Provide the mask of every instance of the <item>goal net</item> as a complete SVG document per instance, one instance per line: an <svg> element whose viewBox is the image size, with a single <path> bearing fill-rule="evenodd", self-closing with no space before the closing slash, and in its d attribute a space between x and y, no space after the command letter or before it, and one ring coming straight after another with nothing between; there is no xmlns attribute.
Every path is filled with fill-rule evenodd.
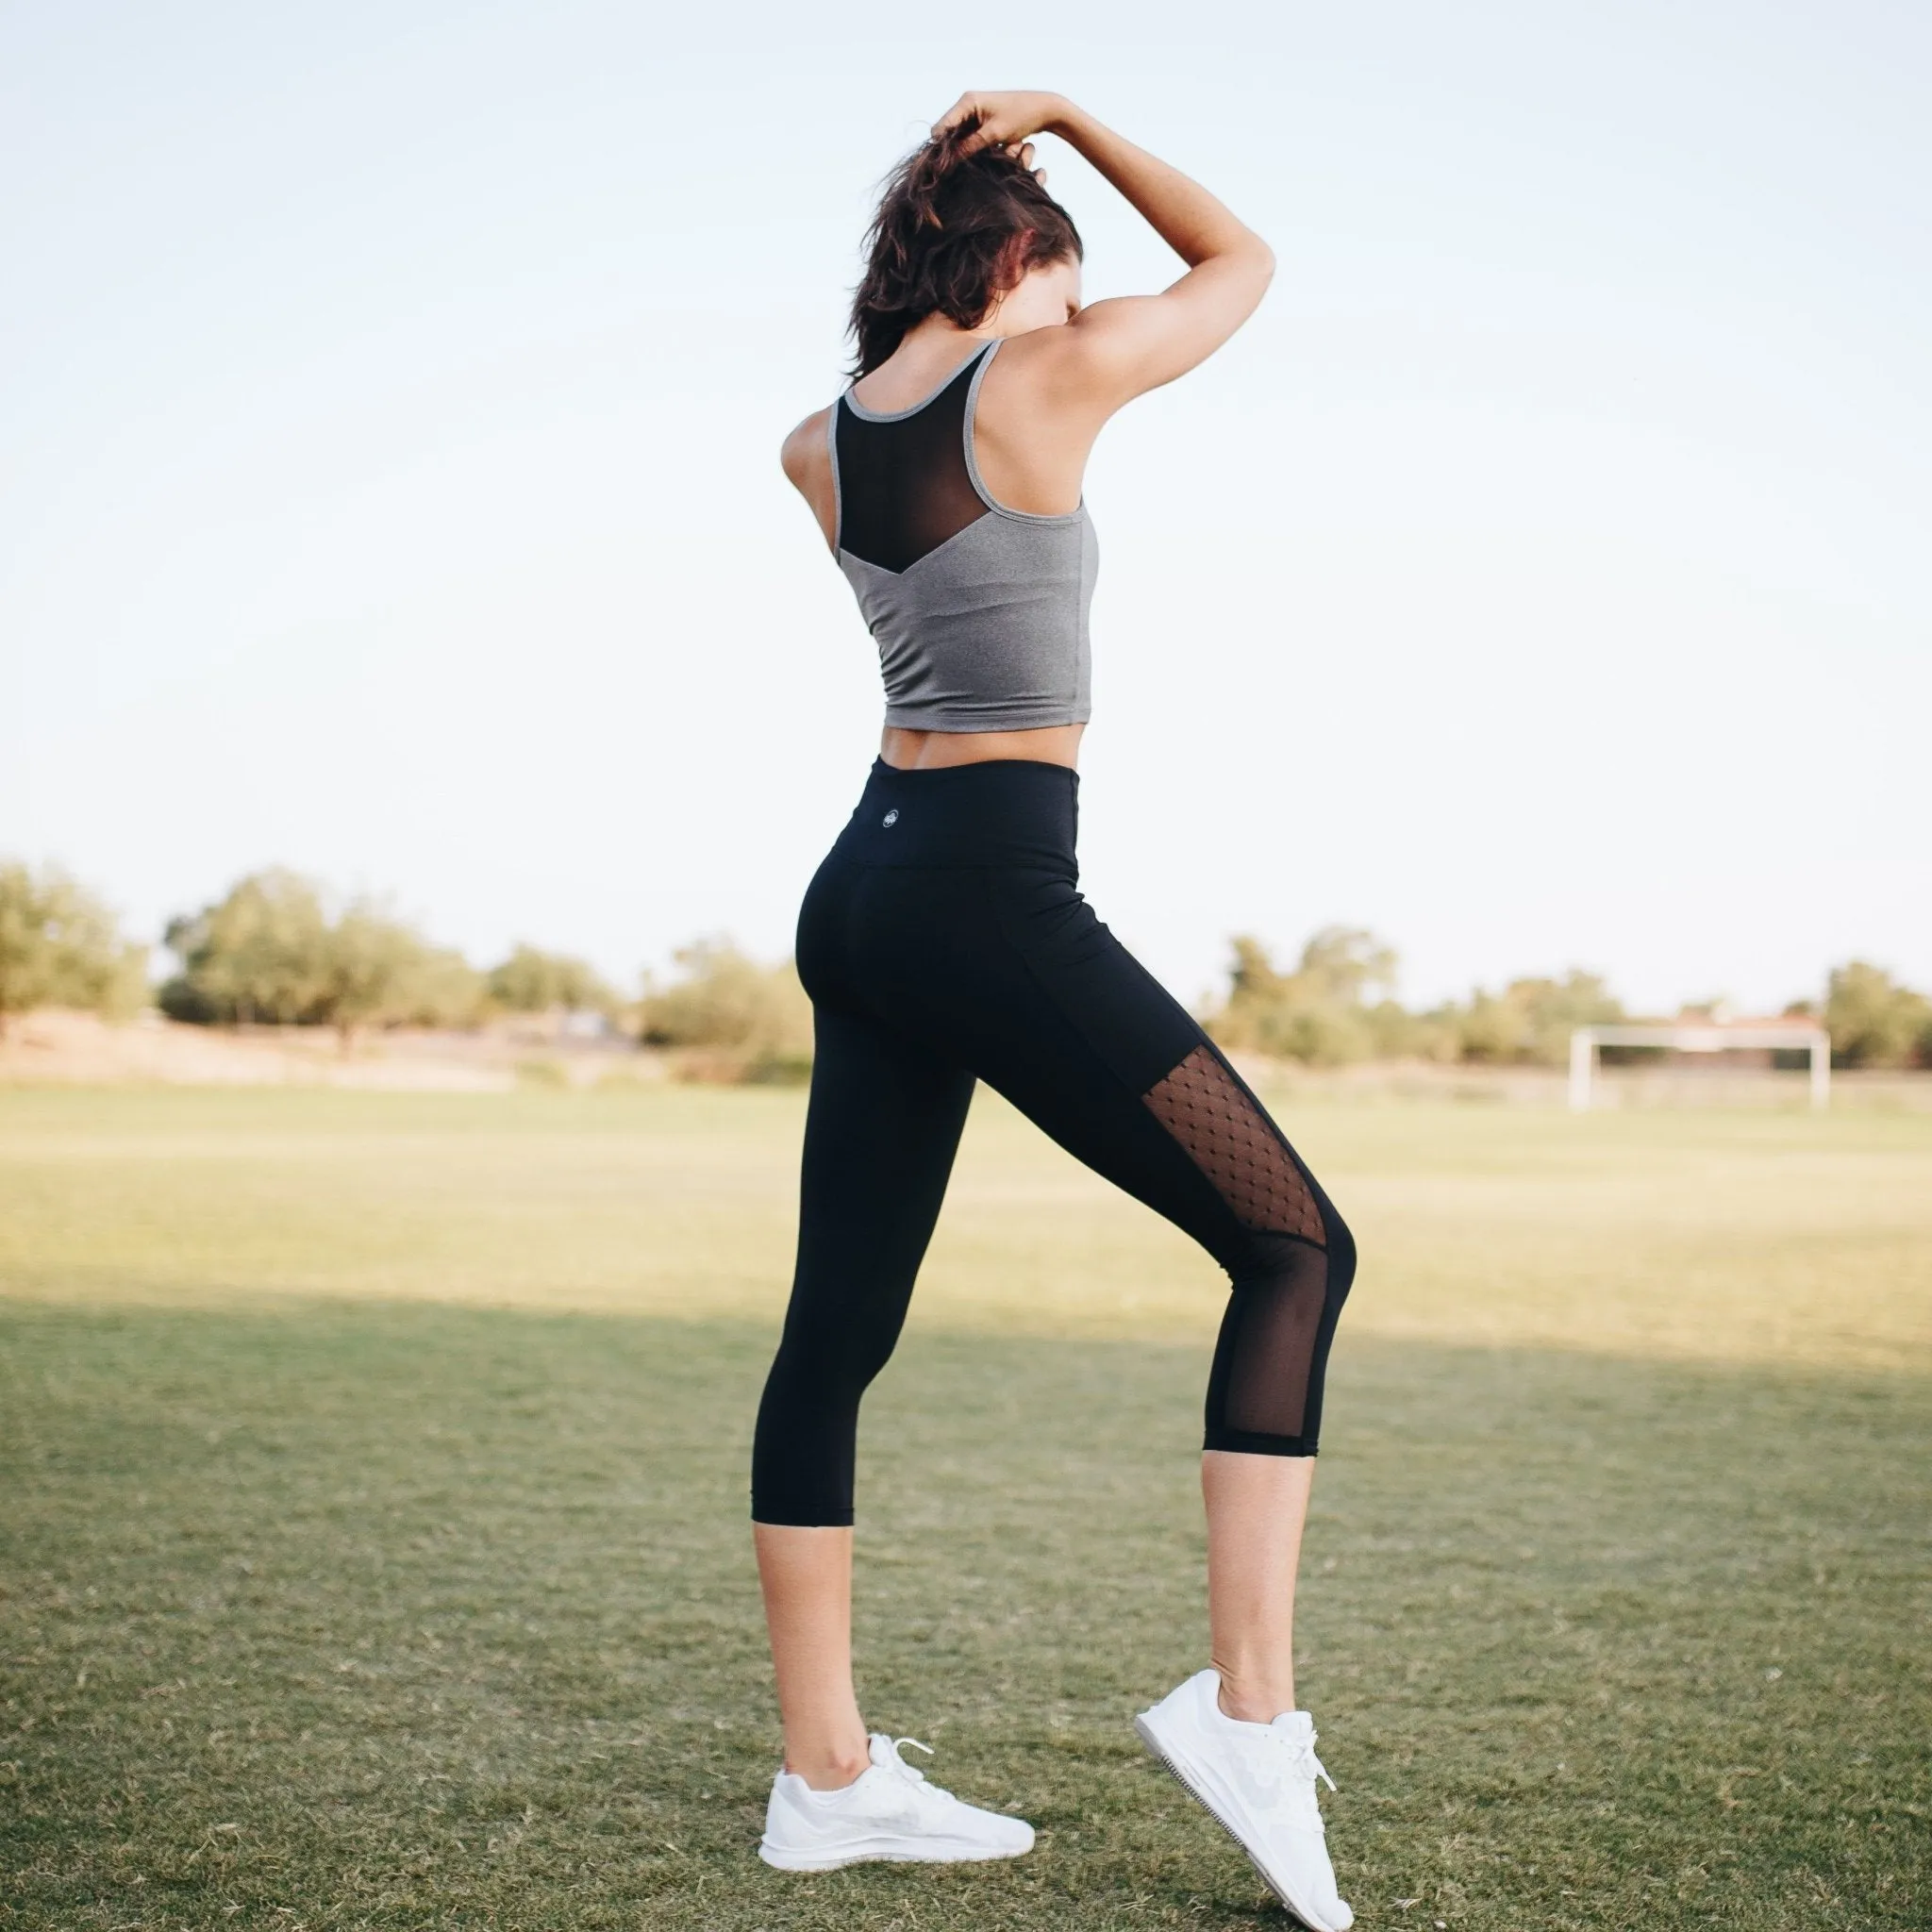
<svg viewBox="0 0 1932 1932"><path fill-rule="evenodd" d="M1696 1018L1674 1021L1588 1025L1574 1030L1571 1040L1569 1102L1572 1111L1589 1110L1597 1083L1602 1047L1642 1047L1692 1056L1715 1056L1736 1051L1803 1051L1808 1053L1810 1107L1817 1110L1829 1105L1830 1042L1827 1031L1807 1019L1739 1020Z"/></svg>

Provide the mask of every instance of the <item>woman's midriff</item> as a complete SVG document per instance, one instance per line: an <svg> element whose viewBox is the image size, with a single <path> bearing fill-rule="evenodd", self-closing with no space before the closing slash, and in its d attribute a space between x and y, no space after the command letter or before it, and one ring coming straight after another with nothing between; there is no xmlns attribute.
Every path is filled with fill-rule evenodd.
<svg viewBox="0 0 1932 1932"><path fill-rule="evenodd" d="M934 769L993 760L1032 760L1075 768L1084 724L1026 729L985 732L940 732L888 726L883 730L879 756L886 764L900 770Z"/></svg>

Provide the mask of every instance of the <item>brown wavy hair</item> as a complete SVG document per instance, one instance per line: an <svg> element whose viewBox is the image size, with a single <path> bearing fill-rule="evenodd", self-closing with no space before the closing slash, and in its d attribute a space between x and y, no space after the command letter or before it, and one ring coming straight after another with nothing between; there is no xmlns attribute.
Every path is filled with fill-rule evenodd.
<svg viewBox="0 0 1932 1932"><path fill-rule="evenodd" d="M961 144L977 122L965 123L914 150L889 176L864 243L867 267L855 293L848 329L856 344L856 375L864 375L888 359L912 326L932 313L943 313L964 329L978 325L994 304L1034 268L1083 258L1084 248L1073 219L1014 155L989 146L962 155Z"/></svg>

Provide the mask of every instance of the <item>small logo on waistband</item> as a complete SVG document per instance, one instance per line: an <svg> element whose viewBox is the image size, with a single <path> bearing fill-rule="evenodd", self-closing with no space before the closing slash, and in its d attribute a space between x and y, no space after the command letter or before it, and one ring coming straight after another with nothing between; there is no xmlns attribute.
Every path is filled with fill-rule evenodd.
<svg viewBox="0 0 1932 1932"><path fill-rule="evenodd" d="M881 824L886 827L891 827L898 821L900 814L896 808L888 810L884 815Z"/></svg>

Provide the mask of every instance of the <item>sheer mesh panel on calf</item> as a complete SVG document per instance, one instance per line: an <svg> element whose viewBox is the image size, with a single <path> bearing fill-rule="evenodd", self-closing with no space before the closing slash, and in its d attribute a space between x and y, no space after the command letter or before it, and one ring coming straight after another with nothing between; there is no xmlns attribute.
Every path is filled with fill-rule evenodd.
<svg viewBox="0 0 1932 1932"><path fill-rule="evenodd" d="M1296 1236L1320 1247L1325 1240L1322 1215L1308 1185L1279 1134L1209 1047L1199 1046L1142 1097L1145 1104L1197 1164L1244 1226L1258 1232Z"/></svg>
<svg viewBox="0 0 1932 1932"><path fill-rule="evenodd" d="M1234 1283L1208 1386L1211 1433L1296 1440L1309 1434L1308 1398L1328 1288L1329 1257L1323 1251L1297 1241L1276 1239L1264 1274Z"/></svg>

